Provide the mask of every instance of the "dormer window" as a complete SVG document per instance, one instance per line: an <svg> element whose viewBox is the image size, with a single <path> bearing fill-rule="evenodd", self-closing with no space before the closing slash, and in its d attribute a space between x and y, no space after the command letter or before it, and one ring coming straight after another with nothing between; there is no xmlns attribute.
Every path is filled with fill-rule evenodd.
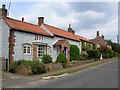
<svg viewBox="0 0 120 90"><path fill-rule="evenodd" d="M43 40L43 36L41 35L36 34L35 37L35 41L42 41Z"/></svg>

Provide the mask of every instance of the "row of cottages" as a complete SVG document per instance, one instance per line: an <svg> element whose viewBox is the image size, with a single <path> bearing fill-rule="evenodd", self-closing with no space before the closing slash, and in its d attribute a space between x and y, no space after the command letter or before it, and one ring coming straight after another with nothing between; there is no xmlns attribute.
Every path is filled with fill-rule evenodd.
<svg viewBox="0 0 120 90"><path fill-rule="evenodd" d="M0 20L2 27L0 25L0 42L2 42L2 44L0 44L0 57L8 58L11 64L14 60L16 61L24 59L25 60L41 60L44 54L52 55L51 56L54 62L55 61L59 53L61 53L61 52L65 54L69 63L70 57L70 46L71 44L76 45L79 47L79 51L81 54L82 48L81 50L82 44L81 46L81 41L83 41L87 43L90 43L92 47L92 42L83 37L76 35L75 36L75 32L71 27L69 24L68 31L63 30L59 28L49 25L44 23L44 17L39 17L38 19L38 23L37 25L29 23L24 21L24 19L23 17L21 21L19 20L13 19L9 17L7 17L7 9L5 9L5 5L2 5L2 6L1 10L0 8L1 16Z"/></svg>
<svg viewBox="0 0 120 90"><path fill-rule="evenodd" d="M100 37L99 32L100 31L97 31L96 36L94 39L90 39L91 42L95 44L97 49L101 48L105 48L112 49L111 45L109 45L109 43L104 39L104 35L102 34Z"/></svg>

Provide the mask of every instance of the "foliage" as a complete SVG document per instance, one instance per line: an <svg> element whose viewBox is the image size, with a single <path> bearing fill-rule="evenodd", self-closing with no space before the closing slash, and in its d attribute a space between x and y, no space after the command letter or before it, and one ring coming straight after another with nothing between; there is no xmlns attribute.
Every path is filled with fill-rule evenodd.
<svg viewBox="0 0 120 90"><path fill-rule="evenodd" d="M104 46L101 46L101 48L99 48L99 51L102 53L107 53L108 52L109 53L113 51L111 49Z"/></svg>
<svg viewBox="0 0 120 90"><path fill-rule="evenodd" d="M115 54L117 53L113 52L106 52L102 54L103 56L103 58L111 58L115 57Z"/></svg>
<svg viewBox="0 0 120 90"><path fill-rule="evenodd" d="M93 49L96 49L97 47L97 45L95 44L93 44Z"/></svg>
<svg viewBox="0 0 120 90"><path fill-rule="evenodd" d="M110 43L108 44L112 46L112 50L115 52L120 52L120 48L119 50L120 47L120 44L118 44L114 42L114 44L111 40L107 40L108 43Z"/></svg>
<svg viewBox="0 0 120 90"><path fill-rule="evenodd" d="M41 74L46 72L45 65L42 63L38 63L37 62L33 63L33 66L31 67L32 71L32 74Z"/></svg>
<svg viewBox="0 0 120 90"><path fill-rule="evenodd" d="M16 63L12 63L11 65L10 63L9 70L11 73L16 73L17 72L16 69L17 66Z"/></svg>
<svg viewBox="0 0 120 90"><path fill-rule="evenodd" d="M63 67L67 67L67 61L66 56L62 53L60 53L57 58L56 63L62 63Z"/></svg>
<svg viewBox="0 0 120 90"><path fill-rule="evenodd" d="M21 61L16 61L12 64L10 66L10 72L15 73L17 72L17 67L21 65L25 67L30 67L31 70L33 72L29 74L38 74L45 73L46 72L45 65L44 64L39 62L38 60L36 61L31 61L23 60L19 60Z"/></svg>
<svg viewBox="0 0 120 90"><path fill-rule="evenodd" d="M93 49L92 50L88 50L87 53L88 53L88 57L89 59L93 59L100 58L101 53L99 52L97 51L99 50Z"/></svg>
<svg viewBox="0 0 120 90"><path fill-rule="evenodd" d="M86 51L82 51L81 56L80 54L80 59L83 60L89 59L88 58L88 53Z"/></svg>
<svg viewBox="0 0 120 90"><path fill-rule="evenodd" d="M96 57L96 58L100 59L101 55L101 52L98 52L97 50Z"/></svg>
<svg viewBox="0 0 120 90"><path fill-rule="evenodd" d="M52 57L49 55L45 55L47 54L43 55L42 62L46 64L52 63Z"/></svg>
<svg viewBox="0 0 120 90"><path fill-rule="evenodd" d="M79 48L75 45L71 45L70 48L70 61L75 60L80 60Z"/></svg>
<svg viewBox="0 0 120 90"><path fill-rule="evenodd" d="M91 43L86 43L86 46L85 43L86 42L82 41L82 50L85 51L91 50L92 48L90 44Z"/></svg>

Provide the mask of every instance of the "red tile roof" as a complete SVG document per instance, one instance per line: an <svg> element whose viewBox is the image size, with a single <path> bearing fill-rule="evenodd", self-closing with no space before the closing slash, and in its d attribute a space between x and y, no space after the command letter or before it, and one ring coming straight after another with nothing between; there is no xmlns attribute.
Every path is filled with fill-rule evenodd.
<svg viewBox="0 0 120 90"><path fill-rule="evenodd" d="M59 40L53 45L62 45L65 41L66 40Z"/></svg>
<svg viewBox="0 0 120 90"><path fill-rule="evenodd" d="M85 41L89 43L92 43L92 41L88 40L88 39L81 36L76 35L78 36L80 40Z"/></svg>
<svg viewBox="0 0 120 90"><path fill-rule="evenodd" d="M98 36L94 39L89 40L95 44L99 44L101 46L107 46L107 43L102 37Z"/></svg>
<svg viewBox="0 0 120 90"><path fill-rule="evenodd" d="M50 33L51 31L54 35L66 38L78 41L80 41L80 39L78 38L79 37L67 31L63 30L59 28L57 28L53 26L47 25L49 24L44 24L45 27L49 30L50 30Z"/></svg>
<svg viewBox="0 0 120 90"><path fill-rule="evenodd" d="M17 20L10 18L6 17L6 19L4 16L3 20L4 19L7 24L8 24L10 28L15 29L21 31L29 32L34 33L45 35L48 36L52 36L44 30L38 25L36 25L29 23L18 20Z"/></svg>

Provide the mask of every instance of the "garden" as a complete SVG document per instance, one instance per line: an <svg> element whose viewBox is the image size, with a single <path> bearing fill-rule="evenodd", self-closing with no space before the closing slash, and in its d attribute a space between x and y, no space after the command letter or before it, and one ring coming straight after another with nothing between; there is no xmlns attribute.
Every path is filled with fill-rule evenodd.
<svg viewBox="0 0 120 90"><path fill-rule="evenodd" d="M87 46L85 47L84 45L83 49L84 48L82 52L81 51L81 55L79 52L79 48L75 45L71 45L70 50L70 62L68 65L67 60L67 59L65 55L62 53L61 53L57 56L57 60L54 62L52 61L52 57L49 55L44 55L41 62L38 60L35 61L31 60L24 60L14 61L14 63L10 64L10 69L8 70L12 73L15 73L23 75L34 75L41 74L53 71L61 70L65 68L77 67L78 66L89 63L94 62L100 60L101 60L101 56L102 54L102 59L106 59L115 57L119 54L118 53L108 49L104 48L99 49L91 48Z"/></svg>

